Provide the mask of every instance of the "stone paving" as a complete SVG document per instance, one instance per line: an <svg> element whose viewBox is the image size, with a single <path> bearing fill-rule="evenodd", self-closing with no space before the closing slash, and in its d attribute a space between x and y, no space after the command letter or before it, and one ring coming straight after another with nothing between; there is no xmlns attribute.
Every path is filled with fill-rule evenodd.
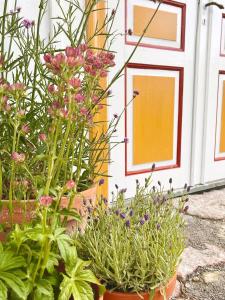
<svg viewBox="0 0 225 300"><path fill-rule="evenodd" d="M178 270L178 278L176 290L173 299L180 300L225 300L225 189L219 189L190 196L189 209L186 217L187 225L186 233L188 238L187 247L184 252Z"/></svg>

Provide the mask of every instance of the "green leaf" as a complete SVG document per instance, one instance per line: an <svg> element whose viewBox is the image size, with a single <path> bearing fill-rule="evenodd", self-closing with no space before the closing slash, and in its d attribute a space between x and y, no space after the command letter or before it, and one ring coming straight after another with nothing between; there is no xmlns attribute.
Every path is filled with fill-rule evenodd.
<svg viewBox="0 0 225 300"><path fill-rule="evenodd" d="M51 284L48 280L44 279L40 279L37 283L36 285L36 289L34 295L35 295L34 299L37 300L54 300L54 294L53 289Z"/></svg>
<svg viewBox="0 0 225 300"><path fill-rule="evenodd" d="M25 287L23 281L15 275L11 273L4 272L0 272L0 277L2 281L4 281L7 285L9 287L20 297L23 299L24 299L25 291Z"/></svg>
<svg viewBox="0 0 225 300"><path fill-rule="evenodd" d="M0 283L0 299L3 300L7 300L7 288L3 282L1 280Z"/></svg>
<svg viewBox="0 0 225 300"><path fill-rule="evenodd" d="M74 208L74 210L70 209L72 210L69 210L65 208L59 211L60 215L66 216L70 216L71 217L76 221L80 221L81 219L80 215L79 214Z"/></svg>

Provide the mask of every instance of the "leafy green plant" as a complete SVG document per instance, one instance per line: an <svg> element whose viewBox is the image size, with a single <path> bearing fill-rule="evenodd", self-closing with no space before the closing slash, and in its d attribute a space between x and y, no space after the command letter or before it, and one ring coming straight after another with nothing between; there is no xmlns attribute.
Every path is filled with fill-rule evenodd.
<svg viewBox="0 0 225 300"><path fill-rule="evenodd" d="M69 210L62 213L57 209L57 201L49 198L43 198L37 211L38 217L32 224L21 227L18 225L12 230L6 243L1 247L0 256L0 294L2 300L6 299L13 300L17 299L28 300L49 300L54 299L69 300L72 296L78 300L93 299L93 292L90 284L101 285L89 268L90 262L84 261L78 257L76 249L76 242L67 234L66 230L63 226L62 215L68 216L77 222L81 221L78 213Z"/></svg>
<svg viewBox="0 0 225 300"><path fill-rule="evenodd" d="M125 292L145 292L156 289L158 287L164 287L176 272L176 268L181 254L184 248L185 241L183 232L184 226L184 221L181 213L187 210L186 202L187 198L185 195L179 199L178 206L174 206L173 192L165 195L160 185L158 188L149 188L149 180L147 179L144 187L137 182L137 189L135 194L129 205L125 202L125 190L118 190L111 207L107 209L103 201L101 206L96 209L86 229L84 234L79 236L80 243L79 254L84 258L92 261L91 267L96 276L106 285L107 289Z"/></svg>
<svg viewBox="0 0 225 300"><path fill-rule="evenodd" d="M11 251L4 251L2 245L0 247L0 299L5 300L3 299L8 299L7 297L9 288L14 291L14 292L17 296L22 298L24 296L25 290L25 286L23 280L25 278L25 274L22 270L25 264L25 259L21 256L15 256L15 253Z"/></svg>

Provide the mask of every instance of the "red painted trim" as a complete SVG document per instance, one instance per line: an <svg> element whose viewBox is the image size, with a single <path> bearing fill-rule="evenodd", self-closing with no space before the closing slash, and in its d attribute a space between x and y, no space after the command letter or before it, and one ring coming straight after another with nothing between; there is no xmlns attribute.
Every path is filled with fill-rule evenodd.
<svg viewBox="0 0 225 300"><path fill-rule="evenodd" d="M219 79L220 75L225 75L225 71L221 70L220 70L218 74L218 79L217 94L217 100L216 115L216 120L215 135L214 153L214 161L220 161L225 160L225 156L221 157L216 157L216 151L217 135L217 129L218 121L217 123L218 118L218 114L219 98Z"/></svg>
<svg viewBox="0 0 225 300"><path fill-rule="evenodd" d="M170 0L164 0L163 3L164 4L165 4L181 8L182 13L181 14L181 31L180 48L156 45L148 44L144 43L140 43L139 46L142 47L152 48L164 50L181 51L185 51L185 43L186 23L186 4L184 3L179 2ZM134 42L132 42L127 40L127 33L128 29L127 25L128 15L127 4L128 0L125 0L125 44L134 46L138 43Z"/></svg>
<svg viewBox="0 0 225 300"><path fill-rule="evenodd" d="M169 169L178 168L181 166L181 155L182 133L182 126L183 104L183 95L184 73L184 68L182 67L168 66L143 64L129 63L125 69L125 109L128 103L127 98L127 69L129 68L144 69L167 70L172 71L178 71L179 73L179 90L178 113L178 117L177 144L177 151L176 164L172 165L157 167L154 169L154 172L157 171L165 170ZM129 171L128 168L128 164L127 160L128 154L128 147L126 143L125 146L125 176L135 175L140 174L146 173L153 172L152 168L147 169L143 169L135 171ZM127 113L127 109L126 109L125 110L125 136L127 137L128 130L127 129L127 120L128 118Z"/></svg>
<svg viewBox="0 0 225 300"><path fill-rule="evenodd" d="M225 53L224 55L221 50L222 46L222 42L223 28L223 22L225 18L225 14L222 14L221 29L220 45L220 56L225 57Z"/></svg>

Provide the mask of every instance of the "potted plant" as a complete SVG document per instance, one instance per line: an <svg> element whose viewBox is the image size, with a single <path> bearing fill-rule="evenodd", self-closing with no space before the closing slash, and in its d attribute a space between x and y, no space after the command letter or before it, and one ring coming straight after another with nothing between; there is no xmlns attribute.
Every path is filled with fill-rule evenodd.
<svg viewBox="0 0 225 300"><path fill-rule="evenodd" d="M104 300L131 299L129 300L144 299L165 300L172 296L176 281L176 269L185 244L183 229L184 229L184 221L182 217L182 213L187 210L186 202L187 198L185 195L180 198L178 206L174 206L173 195L172 191L165 195L161 187L162 186L150 188L149 183L150 179L147 179L143 187L137 182L136 194L129 204L125 200L125 189L118 190L111 207L106 208L106 199L102 199L102 205L95 209L95 213L91 217L85 232L78 237L81 244L79 252L83 258L92 260L91 266L93 271L99 279L106 287L107 291L104 295Z"/></svg>
<svg viewBox="0 0 225 300"><path fill-rule="evenodd" d="M98 53L87 45L85 26L90 15L94 8L95 1L84 11L79 26L72 32L74 17L80 7L75 2L70 4L66 15L60 2L56 1L64 16L54 27L54 33L47 41L39 34L43 18L47 11L48 1L40 0L38 19L34 21L20 18L21 8L17 7L10 11L9 1L5 0L2 15L0 19L1 40L0 61L0 198L2 208L0 218L0 223L18 223L30 221L37 202L41 196L56 196L58 188L69 181L73 187L73 193L70 199L64 193L60 204L63 208L72 207L82 211L83 200L95 202L96 196L96 187L102 174L101 167L109 159L98 154L100 150L105 149L118 121L116 117L110 122L107 130L103 132L100 125L94 120L103 107L102 103L108 95L107 90L100 86L100 80L107 75L110 68L114 66L114 54L107 49L99 49ZM68 40L69 46L60 51L57 42L59 34L63 39L63 32ZM105 27L113 22L114 14L106 16ZM90 137L90 131L99 130L98 135Z"/></svg>
<svg viewBox="0 0 225 300"><path fill-rule="evenodd" d="M93 299L93 293L91 283L101 285L89 267L90 261L84 261L78 257L76 249L76 242L66 232L65 223L62 219L62 215L69 216L78 222L80 218L77 212L67 211L62 212L59 208L59 204L62 191L60 191L55 200L49 196L41 196L37 209L37 217L31 224L24 226L16 225L9 235L7 240L4 244L0 244L0 299L5 300L13 300L20 299L27 300L50 299L69 300L73 299L80 300ZM61 190L67 190L71 191L68 186L63 186Z"/></svg>
<svg viewBox="0 0 225 300"><path fill-rule="evenodd" d="M30 20L21 18L21 8L16 6L16 0L14 7L9 7L10 0L4 0L3 10L0 19L0 172L0 193L1 207L0 222L12 224L31 221L37 202L41 196L56 196L58 188L70 180L74 191L69 200L66 194L62 196L61 207L75 207L82 212L83 208L83 200L90 200L95 203L96 185L101 177L106 175L102 170L102 166L109 161L109 153L113 135L120 118L116 114L111 121L105 120L107 124L107 130L103 130L101 124L95 120L97 115L101 113L104 101L110 95L109 88L119 78L126 64L131 58L152 21L154 16L149 21L143 33L124 66L122 66L106 87L102 87L100 83L114 65L114 54L108 47L115 34L112 31L116 9L106 15L101 28L96 27L92 36L88 38L86 34L87 24L90 16L95 10L95 5L98 1L90 1L84 11L77 2L56 0L56 4L61 12L62 17L57 19L47 39L41 35L41 28L44 17L48 12L48 0L40 0L37 20ZM103 48L97 50L90 47L91 42L95 37L103 34L104 28L108 28ZM63 38L68 41L69 46L62 50L57 41ZM78 27L75 22L78 11L82 13ZM68 4L65 12L63 3Z"/></svg>

